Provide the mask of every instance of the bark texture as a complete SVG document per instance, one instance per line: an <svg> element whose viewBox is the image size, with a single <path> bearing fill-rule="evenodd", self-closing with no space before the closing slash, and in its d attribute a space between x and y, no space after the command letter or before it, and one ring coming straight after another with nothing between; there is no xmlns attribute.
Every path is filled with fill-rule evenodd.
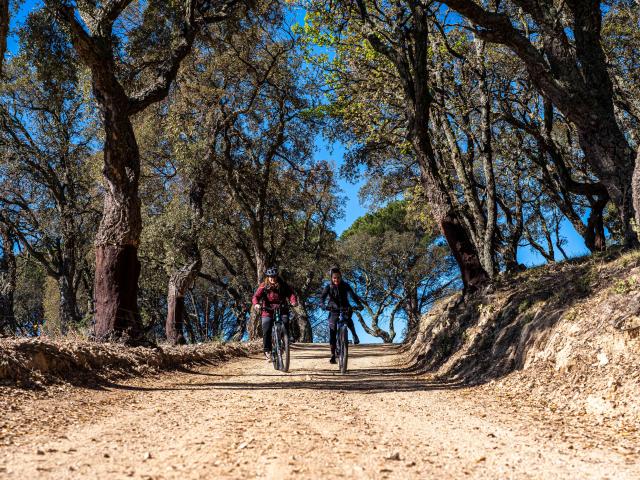
<svg viewBox="0 0 640 480"><path fill-rule="evenodd" d="M302 303L293 309L295 313L295 320L296 326L294 330L295 334L294 337L294 341L306 343L310 343L313 341L313 337L311 325L308 313L302 302L301 298L298 300Z"/></svg>
<svg viewBox="0 0 640 480"><path fill-rule="evenodd" d="M95 305L96 309L95 320L95 336L97 340L106 341L118 339L124 335L131 339L137 339L143 330L137 304L138 282L140 271L140 263L137 256L137 248L129 245L97 245L96 252Z"/></svg>

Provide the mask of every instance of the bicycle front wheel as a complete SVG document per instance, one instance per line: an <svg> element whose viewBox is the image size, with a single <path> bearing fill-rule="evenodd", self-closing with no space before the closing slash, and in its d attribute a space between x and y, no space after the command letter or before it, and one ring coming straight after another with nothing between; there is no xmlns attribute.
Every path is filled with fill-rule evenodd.
<svg viewBox="0 0 640 480"><path fill-rule="evenodd" d="M281 325L280 347L281 371L285 372L289 372L290 360L290 340L287 331L286 327Z"/></svg>
<svg viewBox="0 0 640 480"><path fill-rule="evenodd" d="M347 372L348 358L348 338L347 327L342 327L339 333L340 338L339 339L340 344L339 359L339 364L340 372L344 374Z"/></svg>
<svg viewBox="0 0 640 480"><path fill-rule="evenodd" d="M279 350L279 342L278 329L275 324L272 329L272 352L271 357L274 369L278 370L279 368L278 354Z"/></svg>

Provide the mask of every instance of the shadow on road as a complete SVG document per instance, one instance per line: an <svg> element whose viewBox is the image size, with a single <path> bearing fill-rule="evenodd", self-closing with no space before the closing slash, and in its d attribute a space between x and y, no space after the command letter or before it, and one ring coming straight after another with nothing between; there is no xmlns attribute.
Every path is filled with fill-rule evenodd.
<svg viewBox="0 0 640 480"><path fill-rule="evenodd" d="M390 357L388 365L399 350L400 345L366 345L352 346L349 353L352 367L344 376L338 372L337 365L328 365L328 345L318 344L297 345L292 345L292 367L289 373L280 373L273 370L267 373L255 373L250 371L246 373L220 373L183 368L179 371L194 376L187 381L159 387L132 386L113 383L109 387L118 389L148 391L207 390L247 391L292 389L354 392L368 394L391 392L405 392L463 388L467 386L461 383L433 381L412 372L404 366L358 367L359 360L366 362L366 358L377 358L376 363L380 362L380 357ZM303 362L308 366L310 362L312 368L295 369L296 362ZM254 360L266 363L260 355L253 355ZM210 377L220 379L214 381Z"/></svg>

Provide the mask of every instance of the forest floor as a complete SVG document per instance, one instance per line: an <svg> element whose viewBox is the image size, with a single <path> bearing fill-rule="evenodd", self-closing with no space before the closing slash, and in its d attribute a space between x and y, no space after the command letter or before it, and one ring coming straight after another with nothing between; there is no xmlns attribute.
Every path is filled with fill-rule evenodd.
<svg viewBox="0 0 640 480"><path fill-rule="evenodd" d="M640 454L638 438L622 437L615 430L581 416L570 417L544 409L531 399L512 400L490 386L472 387L437 382L428 376L408 373L399 346L361 345L350 349L350 373L340 376L335 365L328 364L327 345L294 345L290 374L277 372L258 354L214 366L203 366L111 383L92 389L68 386L37 393L0 386L0 396L14 398L0 418L0 478L14 479L125 478L159 479L244 478L499 478L640 479Z"/></svg>

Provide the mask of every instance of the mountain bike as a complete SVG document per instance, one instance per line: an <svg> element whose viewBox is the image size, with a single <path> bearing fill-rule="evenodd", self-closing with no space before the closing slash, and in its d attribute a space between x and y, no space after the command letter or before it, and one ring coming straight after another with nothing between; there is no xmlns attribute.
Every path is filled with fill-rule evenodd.
<svg viewBox="0 0 640 480"><path fill-rule="evenodd" d="M349 317L350 309L340 309L339 316L336 326L336 354L338 361L340 372L343 374L347 372L348 360L348 328L347 324Z"/></svg>
<svg viewBox="0 0 640 480"><path fill-rule="evenodd" d="M290 363L290 354L289 337L286 326L282 319L281 312L279 307L274 307L273 312L272 337L272 361L275 369L285 372L288 372Z"/></svg>

